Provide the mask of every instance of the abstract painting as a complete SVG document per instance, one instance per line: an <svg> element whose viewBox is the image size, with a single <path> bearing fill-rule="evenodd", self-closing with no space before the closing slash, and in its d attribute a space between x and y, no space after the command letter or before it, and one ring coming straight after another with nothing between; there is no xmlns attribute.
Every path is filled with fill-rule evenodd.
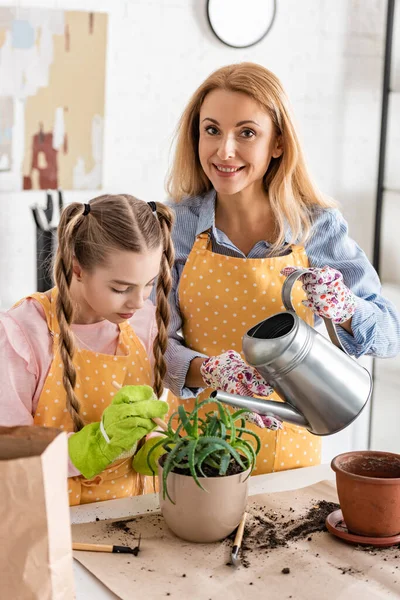
<svg viewBox="0 0 400 600"><path fill-rule="evenodd" d="M107 15L102 13L70 11L15 7L0 7L0 183L3 171L14 170L14 189L97 189L101 187L102 173L106 50L107 40Z"/></svg>

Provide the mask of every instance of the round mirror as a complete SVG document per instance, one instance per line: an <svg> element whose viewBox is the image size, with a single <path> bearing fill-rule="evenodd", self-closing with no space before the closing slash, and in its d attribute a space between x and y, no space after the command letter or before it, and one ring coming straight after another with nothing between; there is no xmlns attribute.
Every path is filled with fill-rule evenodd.
<svg viewBox="0 0 400 600"><path fill-rule="evenodd" d="M207 7L207 14L210 26L217 38L226 45L237 48L246 48L255 45L263 39L271 28L275 17L276 9L276 0L228 0L208 0Z"/></svg>

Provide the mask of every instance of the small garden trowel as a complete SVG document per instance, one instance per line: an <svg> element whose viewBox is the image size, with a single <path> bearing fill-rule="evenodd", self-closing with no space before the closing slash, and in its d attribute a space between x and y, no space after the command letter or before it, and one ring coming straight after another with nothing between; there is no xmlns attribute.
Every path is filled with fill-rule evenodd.
<svg viewBox="0 0 400 600"><path fill-rule="evenodd" d="M240 554L241 547L247 515L247 513L245 512L239 525L237 529L231 554L231 559L232 565L236 567L239 566L240 562L239 554Z"/></svg>

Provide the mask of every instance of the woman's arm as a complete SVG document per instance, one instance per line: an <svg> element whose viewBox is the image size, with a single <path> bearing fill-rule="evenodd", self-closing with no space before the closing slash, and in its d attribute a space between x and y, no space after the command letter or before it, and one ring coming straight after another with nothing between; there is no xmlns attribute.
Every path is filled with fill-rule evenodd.
<svg viewBox="0 0 400 600"><path fill-rule="evenodd" d="M201 388L205 386L205 384L202 376L200 370L201 365L204 363L205 357L197 357L192 359L186 376L185 385L190 388Z"/></svg>
<svg viewBox="0 0 400 600"><path fill-rule="evenodd" d="M345 285L357 296L357 308L350 322L346 322L346 327L337 326L337 331L342 344L349 353L358 357L365 354L381 357L389 357L394 356L400 352L400 324L399 315L394 305L381 295L381 285L378 275L361 248L348 236L348 226L344 218L338 210L326 210L321 213L316 220L313 229L312 236L306 244L306 249L311 267L323 267L327 265L341 272Z"/></svg>
<svg viewBox="0 0 400 600"><path fill-rule="evenodd" d="M165 384L171 391L174 395L185 398L196 397L205 386L202 378L200 374L200 365L207 356L203 354L186 347L184 340L180 332L182 325L182 319L179 309L178 292L180 276L184 265L177 264L173 270L173 286L169 299L171 315L169 330L169 336L167 349L165 355L167 366L167 372L165 380Z"/></svg>

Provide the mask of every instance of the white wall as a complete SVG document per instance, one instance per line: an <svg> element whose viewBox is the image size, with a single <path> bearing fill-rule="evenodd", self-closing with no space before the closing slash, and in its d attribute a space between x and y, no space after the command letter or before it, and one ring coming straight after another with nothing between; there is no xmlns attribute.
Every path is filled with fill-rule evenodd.
<svg viewBox="0 0 400 600"><path fill-rule="evenodd" d="M105 11L109 13L109 39L107 73L104 172L104 190L129 192L146 199L161 200L165 197L164 184L173 132L180 114L193 90L211 71L225 64L247 60L259 62L274 71L282 80L292 101L312 172L323 190L340 201L351 226L351 233L366 251L371 255L378 145L385 8L386 0L301 0L279 0L276 22L267 37L257 46L240 50L224 46L209 30L205 13L205 0L36 0L20 0L16 5ZM31 291L34 283L33 226L29 215L30 193L13 194L2 192L0 176L0 296L3 306ZM14 268L11 249L4 242L4 229L8 230L8 241L12 234L24 239L24 247L19 249L18 258L25 265ZM15 226L9 221L11 211L17 211L20 218ZM0 0L0 5L10 5L12 0ZM75 193L66 196L74 200Z"/></svg>
<svg viewBox="0 0 400 600"><path fill-rule="evenodd" d="M372 248L373 218L378 145L385 8L386 0L301 0L279 0L276 22L267 37L258 46L240 50L224 46L213 35L206 22L205 0L45 0L20 0L16 5L105 11L109 13L109 39L107 73L104 172L104 190L129 192L146 199L160 200L164 198L164 178L167 168L172 135L182 109L197 85L213 70L224 64L246 60L256 61L270 68L282 79L292 101L312 171L322 189L339 200L350 222L352 235L370 255ZM0 275L2 303L7 303L31 291L34 281L32 252L33 227L29 225L28 206L31 202L29 193L14 195L0 192L0 221L9 233L25 239L24 249L19 248L18 257L25 265L14 269L12 252L0 229ZM10 210L18 210L21 219L15 229L10 220ZM12 0L0 0L0 5L10 5Z"/></svg>
<svg viewBox="0 0 400 600"><path fill-rule="evenodd" d="M392 49L392 70L390 84L389 106L387 136L387 147L386 166L384 180L383 209L381 235L381 279L383 286L383 294L392 301L400 311L400 238L399 234L400 212L400 172L399 165L400 143L400 5L396 2ZM371 445L374 449L390 451L400 453L400 441L398 433L398 425L400 418L399 390L400 386L400 356L391 359L377 360L375 364L374 399L372 413Z"/></svg>
<svg viewBox="0 0 400 600"><path fill-rule="evenodd" d="M226 47L214 37L207 24L204 0L20 0L17 6L36 6L71 9L96 10L110 12L105 125L104 190L112 192L128 192L148 200L165 199L164 184L173 130L188 99L199 83L213 70L225 64L247 60L258 62L274 71L283 81L293 105L312 172L323 191L339 200L350 223L351 234L371 256L372 248L379 134L386 0L279 0L276 22L267 37L258 46L240 50ZM39 192L11 193L2 191L0 197L0 304L6 306L35 288L34 227L28 206L45 195ZM66 193L67 200L82 199L93 196L84 192ZM0 0L0 5L11 5L12 0Z"/></svg>

